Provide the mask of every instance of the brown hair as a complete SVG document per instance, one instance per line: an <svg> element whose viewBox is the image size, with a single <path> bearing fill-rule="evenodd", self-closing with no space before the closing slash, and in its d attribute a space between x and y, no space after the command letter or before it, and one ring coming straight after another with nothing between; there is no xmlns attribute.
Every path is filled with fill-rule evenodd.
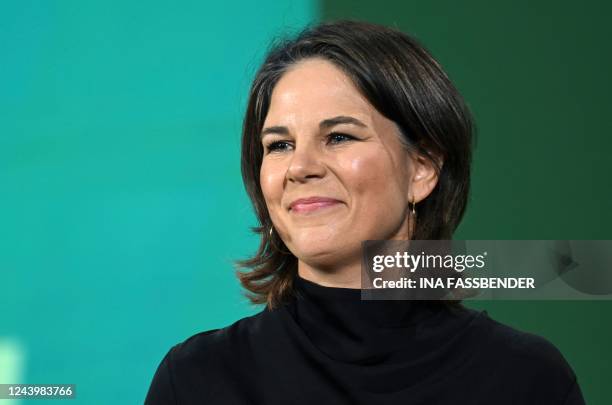
<svg viewBox="0 0 612 405"><path fill-rule="evenodd" d="M364 96L382 115L396 123L402 134L402 142L410 149L430 160L438 172L438 181L432 193L416 206L418 220L411 238L416 240L439 239L450 239L464 214L469 193L472 146L475 130L471 115L463 99L441 67L425 48L413 38L395 29L364 22L344 20L324 23L305 29L295 37L274 43L257 73L251 87L243 125L241 167L244 184L253 205L260 226L250 228L262 238L254 257L236 262L239 268L236 273L251 302L273 308L292 295L292 280L297 270L297 258L291 254L276 232L270 232L272 225L261 189L259 176L264 151L259 138L269 107L273 88L289 67L302 60L316 57L326 59L344 71Z"/></svg>

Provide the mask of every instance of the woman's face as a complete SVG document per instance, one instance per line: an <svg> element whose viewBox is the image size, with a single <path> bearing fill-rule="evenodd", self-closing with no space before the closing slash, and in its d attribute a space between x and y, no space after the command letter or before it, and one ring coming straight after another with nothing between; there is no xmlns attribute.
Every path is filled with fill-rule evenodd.
<svg viewBox="0 0 612 405"><path fill-rule="evenodd" d="M260 185L274 226L286 245L302 264L322 268L353 264L361 261L361 241L371 239L409 239L409 204L414 196L417 202L429 193L437 181L432 169L412 158L401 144L399 130L394 122L384 117L361 95L348 77L333 64L322 59L308 59L293 66L283 75L274 88L269 109L262 132L264 155L260 172ZM310 199L300 203L298 199Z"/></svg>

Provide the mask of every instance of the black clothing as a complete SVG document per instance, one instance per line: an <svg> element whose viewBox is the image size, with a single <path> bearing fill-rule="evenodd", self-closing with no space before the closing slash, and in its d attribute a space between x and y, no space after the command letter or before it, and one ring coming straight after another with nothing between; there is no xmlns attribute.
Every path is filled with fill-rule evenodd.
<svg viewBox="0 0 612 405"><path fill-rule="evenodd" d="M486 311L477 311L463 307L451 309L432 302L418 301L362 301L360 289L325 287L296 276L296 299L273 310L265 309L257 314L240 320L227 327L199 333L172 347L163 359L154 376L144 405L232 404L313 404L318 405L335 404L554 404L575 405L584 403L575 375L556 347L542 337L516 330L489 318Z"/></svg>

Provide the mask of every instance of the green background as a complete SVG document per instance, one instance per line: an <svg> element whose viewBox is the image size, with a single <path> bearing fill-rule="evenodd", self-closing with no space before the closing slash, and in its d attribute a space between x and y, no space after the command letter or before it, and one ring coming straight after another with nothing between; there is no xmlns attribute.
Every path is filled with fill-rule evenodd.
<svg viewBox="0 0 612 405"><path fill-rule="evenodd" d="M612 9L603 2L503 1L456 2L264 1L256 3L242 0L231 3L188 2L50 1L5 1L0 4L0 339L0 383L77 383L78 404L142 403L154 370L169 347L200 331L224 326L261 309L248 306L233 275L232 261L252 253L258 245L248 226L256 225L239 174L239 135L248 86L270 39L315 21L350 17L394 26L417 37L439 60L466 99L475 116L479 131L470 204L456 239L610 239L612 187L609 180L611 61L608 43L612 30L607 21ZM546 337L558 347L575 370L588 404L612 403L608 382L612 375L612 302L481 302L471 305L487 309L492 318Z"/></svg>

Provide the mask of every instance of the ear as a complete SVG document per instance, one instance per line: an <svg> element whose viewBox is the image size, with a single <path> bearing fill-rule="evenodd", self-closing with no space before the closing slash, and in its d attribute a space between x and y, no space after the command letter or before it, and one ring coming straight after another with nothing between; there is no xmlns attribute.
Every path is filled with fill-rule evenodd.
<svg viewBox="0 0 612 405"><path fill-rule="evenodd" d="M408 201L418 203L427 197L434 189L438 181L438 174L434 163L421 155L416 154L412 156L410 160L412 165L411 170L411 174ZM441 168L443 163L443 162L441 160L437 162Z"/></svg>

